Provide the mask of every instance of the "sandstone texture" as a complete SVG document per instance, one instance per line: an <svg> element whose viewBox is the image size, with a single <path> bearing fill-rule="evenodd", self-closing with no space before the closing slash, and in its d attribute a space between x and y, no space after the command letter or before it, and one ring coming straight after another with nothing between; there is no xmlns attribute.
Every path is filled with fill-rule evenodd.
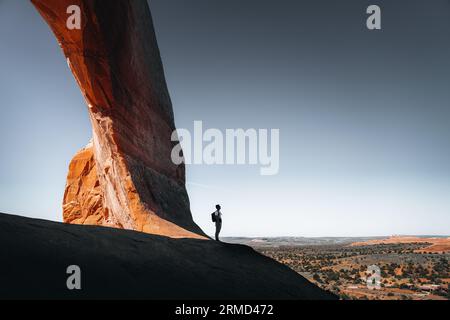
<svg viewBox="0 0 450 320"><path fill-rule="evenodd" d="M93 132L92 142L77 153L70 164L63 204L64 221L69 223L98 225L129 229L173 237L205 238L203 231L194 223L190 210L189 200L185 187L185 166L172 164L170 156L173 145L171 134L175 128L173 112L147 1L143 0L31 0L34 5L53 31L86 101ZM71 14L66 9L73 4L81 8L81 28L70 30L65 23Z"/></svg>

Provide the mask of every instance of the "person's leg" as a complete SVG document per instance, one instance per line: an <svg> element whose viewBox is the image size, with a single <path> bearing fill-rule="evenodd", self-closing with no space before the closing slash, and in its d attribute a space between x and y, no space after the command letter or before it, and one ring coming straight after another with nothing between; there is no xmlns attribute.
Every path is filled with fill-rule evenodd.
<svg viewBox="0 0 450 320"><path fill-rule="evenodd" d="M216 221L216 229L215 238L218 242L219 240L219 234L221 230L222 222L220 221Z"/></svg>

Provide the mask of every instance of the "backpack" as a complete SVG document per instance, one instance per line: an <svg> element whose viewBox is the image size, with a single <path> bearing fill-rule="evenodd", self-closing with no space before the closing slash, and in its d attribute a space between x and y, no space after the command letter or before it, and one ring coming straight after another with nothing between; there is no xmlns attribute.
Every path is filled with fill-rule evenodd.
<svg viewBox="0 0 450 320"><path fill-rule="evenodd" d="M212 222L216 222L216 216L214 211L211 215L212 221Z"/></svg>

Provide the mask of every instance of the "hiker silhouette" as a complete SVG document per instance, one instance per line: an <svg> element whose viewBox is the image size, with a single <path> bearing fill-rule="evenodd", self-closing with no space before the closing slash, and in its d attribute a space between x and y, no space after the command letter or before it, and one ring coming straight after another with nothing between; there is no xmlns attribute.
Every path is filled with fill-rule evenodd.
<svg viewBox="0 0 450 320"><path fill-rule="evenodd" d="M220 205L216 205L216 211L211 214L212 218L212 220L215 224L216 229L215 236L216 241L220 241L219 238L219 234L221 230L222 226L222 215L221 210L220 212L221 207Z"/></svg>

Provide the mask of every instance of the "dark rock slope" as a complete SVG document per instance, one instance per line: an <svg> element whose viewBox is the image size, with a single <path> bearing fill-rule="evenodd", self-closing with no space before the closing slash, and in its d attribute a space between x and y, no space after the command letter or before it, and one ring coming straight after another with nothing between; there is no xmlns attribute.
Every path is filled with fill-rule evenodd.
<svg viewBox="0 0 450 320"><path fill-rule="evenodd" d="M261 255L249 247L241 245L220 243L208 240L190 239L177 239L106 227L71 225L4 214L0 214L0 298L138 298L161 299L219 299L223 298L236 299L246 298L273 299L335 299L334 296L320 289L287 267ZM81 269L81 290L69 291L66 286L67 275L66 268L70 265L78 265Z"/></svg>

